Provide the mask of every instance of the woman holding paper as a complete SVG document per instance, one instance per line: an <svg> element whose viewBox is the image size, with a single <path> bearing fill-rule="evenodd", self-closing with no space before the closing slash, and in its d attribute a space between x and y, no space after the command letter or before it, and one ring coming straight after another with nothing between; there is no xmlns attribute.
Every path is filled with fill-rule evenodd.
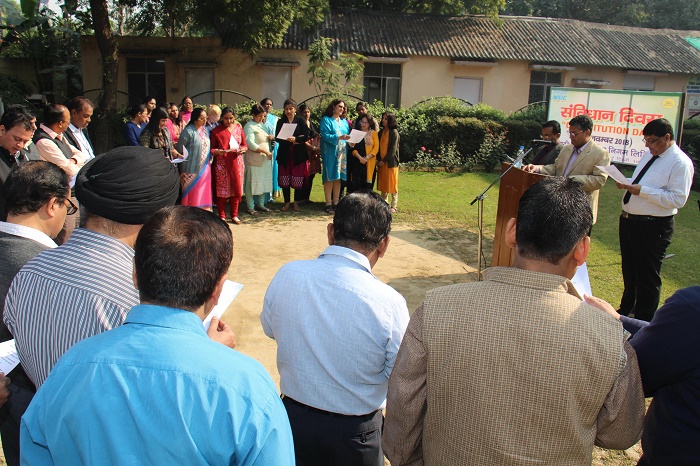
<svg viewBox="0 0 700 466"><path fill-rule="evenodd" d="M211 152L214 156L214 168L217 210L220 218L226 219L225 209L227 198L230 202L231 223L237 224L241 223L238 217L239 206L243 194L244 164L242 155L247 151L247 147L242 126L235 119L235 112L232 107L227 107L222 110L221 124L212 130L210 134L211 142Z"/></svg>
<svg viewBox="0 0 700 466"><path fill-rule="evenodd" d="M323 168L323 179L325 199L325 212L332 214L339 199L341 184L341 179L346 180L346 142L349 138L350 129L347 120L340 118L346 105L342 100L336 99L331 102L324 113L320 123L321 147L321 152Z"/></svg>
<svg viewBox="0 0 700 466"><path fill-rule="evenodd" d="M245 155L245 184L244 188L248 214L257 215L256 209L267 213L271 210L264 205L266 194L272 190L272 160L273 154L270 150L268 129L263 121L266 114L265 110L260 104L254 104L251 111L252 119L247 122L244 128L248 150Z"/></svg>
<svg viewBox="0 0 700 466"><path fill-rule="evenodd" d="M359 131L366 133L361 141L355 144L349 144L351 147L348 157L348 180L347 187L348 193L361 189L373 189L376 158L379 148L379 142L376 130L376 124L373 118L367 112L358 117L356 121Z"/></svg>
<svg viewBox="0 0 700 466"><path fill-rule="evenodd" d="M397 212L398 190L399 158L399 137L397 120L394 114L390 112L385 112L382 116L381 124L382 128L379 132L379 155L377 156L378 174L377 188L381 193L382 198L387 201L389 192L392 196L391 205L391 212Z"/></svg>
<svg viewBox="0 0 700 466"><path fill-rule="evenodd" d="M283 193L285 205L281 210L286 211L290 208L291 195L290 190L294 187L294 204L293 208L295 212L301 211L298 203L303 197L303 190L304 182L308 174L308 156L305 143L309 138L309 130L303 117L296 115L296 102L292 99L287 99L284 103L284 115L278 119L275 132L278 144L277 160L278 168L278 181ZM294 125L292 136L281 138L283 129L290 128L284 125Z"/></svg>
<svg viewBox="0 0 700 466"><path fill-rule="evenodd" d="M210 161L211 157L209 136L207 135L205 127L207 119L207 114L202 108L193 109L190 122L181 133L176 149L183 155L187 154L185 161L179 164L181 187L181 205L198 207L208 210L212 209L212 194Z"/></svg>

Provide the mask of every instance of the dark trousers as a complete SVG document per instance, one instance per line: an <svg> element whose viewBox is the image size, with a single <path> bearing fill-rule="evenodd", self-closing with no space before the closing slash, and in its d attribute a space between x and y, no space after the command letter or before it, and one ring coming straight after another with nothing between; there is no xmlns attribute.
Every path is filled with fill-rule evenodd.
<svg viewBox="0 0 700 466"><path fill-rule="evenodd" d="M11 383L8 388L10 394L6 402L0 410L0 433L5 460L8 466L20 466L20 423L22 415L24 414L33 398L35 391L26 389L15 384Z"/></svg>
<svg viewBox="0 0 700 466"><path fill-rule="evenodd" d="M300 201L304 199L308 199L308 197L305 197L304 189L303 187L298 189L294 189L294 202ZM287 187L282 187L283 196L284 198L284 202L288 204L291 200L291 189L293 188Z"/></svg>
<svg viewBox="0 0 700 466"><path fill-rule="evenodd" d="M663 259L667 248L671 241L674 229L674 217L657 217L652 220L643 220L620 217L619 228L619 236L622 261L622 271L624 283L624 290L620 305L619 313L623 315L629 315L633 313L636 319L650 321L658 307L661 287L661 277L660 273Z"/></svg>
<svg viewBox="0 0 700 466"><path fill-rule="evenodd" d="M283 400L289 418L293 434L296 462L297 466L384 466L384 458L381 446L381 434L383 426L383 416L380 410L364 416L344 416L334 415L301 405L286 396Z"/></svg>
<svg viewBox="0 0 700 466"><path fill-rule="evenodd" d="M304 200L309 201L313 185L313 180L315 176L315 174L310 174L305 180L303 187L301 190L302 191L300 200Z"/></svg>

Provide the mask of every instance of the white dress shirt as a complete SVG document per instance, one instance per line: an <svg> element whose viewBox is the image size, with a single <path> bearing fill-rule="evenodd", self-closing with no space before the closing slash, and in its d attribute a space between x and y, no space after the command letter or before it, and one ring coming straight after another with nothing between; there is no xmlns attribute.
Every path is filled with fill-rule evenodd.
<svg viewBox="0 0 700 466"><path fill-rule="evenodd" d="M674 143L665 151L659 155L659 159L655 161L637 184L641 185L640 195L632 195L628 203L622 205L622 209L630 214L639 215L665 217L675 215L679 208L683 207L688 199L693 179L694 171L692 160ZM648 150L637 166L629 182L635 179L637 175L652 157Z"/></svg>
<svg viewBox="0 0 700 466"><path fill-rule="evenodd" d="M80 129L75 126L71 123L69 125L69 129L80 145L80 149L82 153L86 156L86 162L90 160L95 157L92 146L85 136L84 132Z"/></svg>
<svg viewBox="0 0 700 466"><path fill-rule="evenodd" d="M43 232L34 228L12 223L0 222L0 232L1 232L33 240L49 248L56 248L57 244L47 235Z"/></svg>

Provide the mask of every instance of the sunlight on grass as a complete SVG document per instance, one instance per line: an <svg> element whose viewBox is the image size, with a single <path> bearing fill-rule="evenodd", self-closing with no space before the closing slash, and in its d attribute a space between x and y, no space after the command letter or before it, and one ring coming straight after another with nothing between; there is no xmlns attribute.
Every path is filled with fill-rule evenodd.
<svg viewBox="0 0 700 466"><path fill-rule="evenodd" d="M399 212L396 216L396 222L425 223L435 227L459 226L473 232L477 229L477 204L470 205L471 201L497 177L497 173L459 173L401 172L399 183L400 191ZM609 182L601 191L599 205L598 220L592 231L592 245L588 265L592 288L596 295L617 306L621 297L623 287L619 249L618 226L622 195L613 182ZM675 254L664 261L662 271L663 285L661 298L662 302L678 289L699 283L696 263L700 263L700 249L696 245L700 228L700 212L698 208L699 193L693 191L687 204L676 217L675 234L666 254ZM498 201L498 184L489 191L484 203L484 233L489 240L493 239ZM486 261L489 265L492 258L486 257Z"/></svg>

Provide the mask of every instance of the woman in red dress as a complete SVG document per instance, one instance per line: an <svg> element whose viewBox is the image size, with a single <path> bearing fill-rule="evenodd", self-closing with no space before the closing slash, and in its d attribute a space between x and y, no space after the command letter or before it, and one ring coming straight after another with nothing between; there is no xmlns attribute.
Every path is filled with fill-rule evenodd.
<svg viewBox="0 0 700 466"><path fill-rule="evenodd" d="M211 146L211 152L214 156L214 171L217 209L219 215L222 219L226 218L225 209L227 198L230 202L231 223L237 224L241 223L238 217L238 212L243 193L244 169L244 163L242 155L248 150L242 126L236 120L235 112L232 107L227 107L222 111L220 124L210 132Z"/></svg>

